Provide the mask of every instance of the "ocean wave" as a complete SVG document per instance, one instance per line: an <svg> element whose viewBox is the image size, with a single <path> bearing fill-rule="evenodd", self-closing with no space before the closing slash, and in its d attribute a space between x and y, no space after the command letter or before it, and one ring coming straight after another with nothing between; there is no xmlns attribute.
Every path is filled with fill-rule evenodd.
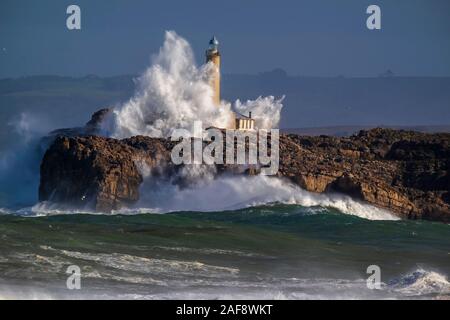
<svg viewBox="0 0 450 320"><path fill-rule="evenodd" d="M418 296L434 294L445 295L450 294L450 283L445 275L439 273L434 271L429 271L422 269L418 269L397 279L393 280L388 283L388 287L404 295L411 296Z"/></svg>
<svg viewBox="0 0 450 320"><path fill-rule="evenodd" d="M334 208L343 213L352 215L371 220L398 220L398 217L386 210L355 200L348 196L337 194L318 194L309 192L290 182L283 179L266 176L225 176L215 179L211 179L202 183L186 188L180 188L175 185L167 183L155 183L151 178L143 184L140 191L142 196L136 207L141 208L152 207L155 212L190 211L210 212L208 211L226 211L277 203L297 205L308 207Z"/></svg>
<svg viewBox="0 0 450 320"><path fill-rule="evenodd" d="M94 262L106 267L124 271L138 272L147 274L160 275L167 275L176 277L185 276L190 276L217 277L225 275L233 276L239 274L239 269L205 264L197 261L186 261L163 259L143 257L126 254L116 253L91 253L54 249L50 247L40 247L43 249L50 250L71 258Z"/></svg>
<svg viewBox="0 0 450 320"><path fill-rule="evenodd" d="M0 215L5 215L14 213L12 212L14 211L5 208L0 208Z"/></svg>
<svg viewBox="0 0 450 320"><path fill-rule="evenodd" d="M238 250L227 250L219 249L199 248L177 247L158 246L154 246L153 249L159 249L167 251L182 252L193 253L197 253L211 255L225 255L245 257L257 257L274 258L254 253L249 252L245 252Z"/></svg>
<svg viewBox="0 0 450 320"><path fill-rule="evenodd" d="M356 216L370 220L399 220L399 218L387 210L373 206L340 194L317 194L303 190L298 186L283 179L265 176L225 176L185 188L180 188L169 183L162 183L150 186L144 182L141 188L141 198L135 206L130 208L125 208L108 213L97 212L88 210L70 209L64 208L59 204L48 202L41 202L33 206L14 211L15 214L26 216L46 216L68 214L88 214L129 215L153 213L158 214L188 211L208 212L229 211L274 204L298 205L309 209L311 214L328 212L327 208L332 208L342 213Z"/></svg>
<svg viewBox="0 0 450 320"><path fill-rule="evenodd" d="M306 278L290 278L266 277L255 279L248 279L244 277L235 277L227 272L221 276L205 277L197 272L191 276L175 277L166 275L161 280L156 272L142 273L131 272L127 268L125 273L118 273L102 268L101 272L91 268L82 271L83 279L98 279L103 281L101 289L95 292L89 287L83 288L82 292L76 293L69 292L58 287L37 287L32 284L10 286L2 284L0 292L0 299L75 299L77 294L80 299L175 299L215 299L219 300L230 299L238 300L243 299L288 300L329 299L349 300L380 299L440 299L448 297L450 293L450 284L444 275L436 272L420 269L382 285L380 290L369 290L364 279ZM99 263L106 255L94 255L77 252L70 252L69 256L79 257L83 256L89 261L93 260ZM131 260L137 262L147 264L149 259L133 256L121 255L120 263ZM111 264L108 257L106 264L110 266L117 267L115 262ZM120 256L112 255L114 260Z"/></svg>
<svg viewBox="0 0 450 320"><path fill-rule="evenodd" d="M85 299L121 299L144 300L172 300L187 299L200 300L205 299L224 300L231 299L235 300L250 299L275 300L335 299L349 299L380 298L379 293L372 290L367 290L364 280L326 279L296 279L274 278L261 279L261 281L251 281L243 279L231 279L224 277L220 277L212 279L191 278L179 279L167 279L167 281L160 281L146 276L116 275L102 272L101 276L98 272L82 273L84 278L118 281L122 285L111 283L105 284L100 292L93 292L88 288L84 288L80 293L69 293L63 290L55 288L48 290L30 285L28 287L16 286L12 289L4 285L0 291L0 299L72 299L76 298ZM138 290L133 285L145 285Z"/></svg>

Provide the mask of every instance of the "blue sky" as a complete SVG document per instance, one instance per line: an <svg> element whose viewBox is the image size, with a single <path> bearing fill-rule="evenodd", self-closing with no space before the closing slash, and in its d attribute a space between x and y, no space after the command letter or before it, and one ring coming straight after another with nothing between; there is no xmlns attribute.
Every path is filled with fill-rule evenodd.
<svg viewBox="0 0 450 320"><path fill-rule="evenodd" d="M397 75L412 76L450 76L450 0L399 0L391 1L369 0L291 0L229 0L225 1L183 0L127 0L38 0L1 0L0 5L0 78L42 74L51 74L80 76L88 74L97 74L103 76L140 73L148 66L151 54L157 52L162 43L165 30L174 30L188 40L193 46L198 63L202 62L204 50L212 34L220 39L224 73L256 73L280 67L293 75L326 76L375 76L391 68ZM66 7L71 4L80 5L82 12L82 31L69 31L66 27ZM382 12L382 30L370 31L366 28L366 7L371 4L380 5Z"/></svg>

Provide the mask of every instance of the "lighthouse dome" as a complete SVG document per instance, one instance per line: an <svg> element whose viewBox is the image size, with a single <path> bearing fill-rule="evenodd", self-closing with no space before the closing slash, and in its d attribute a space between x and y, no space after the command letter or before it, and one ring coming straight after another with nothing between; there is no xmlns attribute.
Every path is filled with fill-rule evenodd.
<svg viewBox="0 0 450 320"><path fill-rule="evenodd" d="M215 36L213 36L209 42L209 49L212 50L217 50L219 43L219 42Z"/></svg>

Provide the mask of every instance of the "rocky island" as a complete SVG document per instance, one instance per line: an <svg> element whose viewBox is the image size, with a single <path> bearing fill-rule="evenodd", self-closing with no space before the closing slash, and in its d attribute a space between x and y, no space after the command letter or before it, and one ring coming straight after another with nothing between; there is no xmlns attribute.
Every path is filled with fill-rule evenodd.
<svg viewBox="0 0 450 320"><path fill-rule="evenodd" d="M408 131L376 128L347 137L319 136L304 136L289 134L280 134L280 159L278 177L284 178L311 192L324 193L341 193L379 207L387 209L402 218L411 219L425 219L450 223L450 133L430 134ZM152 172L152 179L171 175L180 168L171 163L170 153L175 143L168 139L137 136L121 140L97 136L96 126L109 110L99 110L84 128L58 130L53 133L51 143L42 160L39 193L39 201L48 201L105 212L131 206L139 199L139 188L143 180L140 164L145 164ZM217 170L218 174L235 171L224 165ZM239 174L258 174L253 170L245 170Z"/></svg>

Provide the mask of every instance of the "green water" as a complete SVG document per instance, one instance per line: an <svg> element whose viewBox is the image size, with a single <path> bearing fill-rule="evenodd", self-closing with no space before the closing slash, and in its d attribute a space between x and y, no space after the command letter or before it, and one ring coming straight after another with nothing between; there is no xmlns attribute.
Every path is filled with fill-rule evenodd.
<svg viewBox="0 0 450 320"><path fill-rule="evenodd" d="M43 217L24 217L13 215L0 215L0 283L3 297L84 298L260 298L427 298L450 294L450 286L446 279L450 271L450 225L424 221L371 221L324 208L307 208L295 205L280 204L223 212L183 212L167 214L104 215L71 214ZM81 270L81 290L66 290L66 270L69 265L78 265ZM380 266L383 286L381 290L369 290L366 285L368 265ZM392 286L393 282L405 280L402 286Z"/></svg>

